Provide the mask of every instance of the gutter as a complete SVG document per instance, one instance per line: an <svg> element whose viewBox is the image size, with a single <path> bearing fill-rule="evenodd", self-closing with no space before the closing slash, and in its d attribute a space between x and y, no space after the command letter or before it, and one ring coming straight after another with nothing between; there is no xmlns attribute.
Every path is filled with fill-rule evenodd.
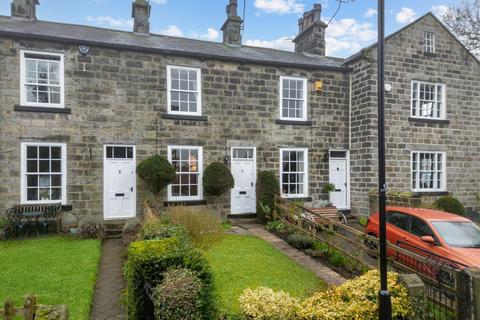
<svg viewBox="0 0 480 320"><path fill-rule="evenodd" d="M352 130L352 72L350 72L349 77L349 109L348 132L348 149L351 150Z"/></svg>

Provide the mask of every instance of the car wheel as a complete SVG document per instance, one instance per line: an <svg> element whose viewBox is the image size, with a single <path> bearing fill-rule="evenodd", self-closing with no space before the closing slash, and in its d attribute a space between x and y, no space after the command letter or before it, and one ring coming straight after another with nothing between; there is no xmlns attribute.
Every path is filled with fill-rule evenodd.
<svg viewBox="0 0 480 320"><path fill-rule="evenodd" d="M376 254L371 251L378 252L378 247L377 242L367 237L364 241L364 245L369 249L367 252L367 254L371 257L376 259L377 258L377 254ZM376 238L377 237L373 234L368 234L368 235Z"/></svg>

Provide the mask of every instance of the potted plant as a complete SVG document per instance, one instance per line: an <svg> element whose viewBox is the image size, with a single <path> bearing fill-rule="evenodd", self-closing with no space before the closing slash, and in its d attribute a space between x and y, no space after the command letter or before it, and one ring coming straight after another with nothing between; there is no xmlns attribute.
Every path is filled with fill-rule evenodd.
<svg viewBox="0 0 480 320"><path fill-rule="evenodd" d="M8 236L8 231L10 223L9 222L6 218L0 218L0 239L3 240L7 240Z"/></svg>
<svg viewBox="0 0 480 320"><path fill-rule="evenodd" d="M323 186L322 191L323 192L327 194L328 194L328 202L326 206L324 207L334 207L332 203L330 201L330 193L335 191L336 190L336 186L332 183L328 183Z"/></svg>

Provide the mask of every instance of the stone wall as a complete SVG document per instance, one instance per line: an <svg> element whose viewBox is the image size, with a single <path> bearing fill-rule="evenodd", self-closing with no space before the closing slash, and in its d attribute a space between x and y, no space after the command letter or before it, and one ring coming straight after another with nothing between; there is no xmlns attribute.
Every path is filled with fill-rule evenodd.
<svg viewBox="0 0 480 320"><path fill-rule="evenodd" d="M480 119L480 66L430 14L390 38L386 41L386 63L385 70L386 82L392 84L392 90L386 93L386 167L388 188L400 191L411 191L411 180L410 155L412 150L445 151L447 155L447 191L461 201L468 208L478 207L475 197L480 189L480 133L478 126ZM377 116L376 103L376 48L365 51L365 57L353 65L354 85L352 116L352 207L358 207L364 213L364 203L368 196L364 191L377 185L376 141L376 125L375 120ZM410 119L411 97L411 80L442 83L446 85L446 117L448 121L417 121ZM423 35L424 31L435 32L436 54L432 56L423 53ZM421 196L428 202L433 202L440 194L432 193ZM361 141L356 139L356 131L360 136ZM359 155L367 160L360 160ZM365 166L358 166L359 161Z"/></svg>
<svg viewBox="0 0 480 320"><path fill-rule="evenodd" d="M157 152L166 156L168 145L196 145L204 147L204 168L212 161L222 160L230 151L231 146L247 145L257 147L257 168L279 171L279 147L309 147L309 195L315 199L320 196L322 186L328 181L328 161L325 156L329 148L348 148L348 75L333 71L293 69L249 64L244 65L216 61L93 47L87 56L80 55L76 44L61 43L0 38L0 147L0 212L20 200L20 141L66 142L67 146L67 202L73 205L73 212L81 216L102 215L103 201L103 145L109 143L133 144L137 146L137 162ZM65 53L66 108L71 108L71 114L14 111L14 106L20 103L20 60L20 49ZM202 111L209 121L191 121L162 119L167 110L166 81L166 66L170 64L202 68ZM278 80L280 75L308 77L308 118L312 120L312 126L279 125L274 122L279 116ZM141 213L142 202L148 195L140 179L137 179L137 213ZM312 92L313 80L324 80L323 92ZM225 207L228 212L228 200Z"/></svg>

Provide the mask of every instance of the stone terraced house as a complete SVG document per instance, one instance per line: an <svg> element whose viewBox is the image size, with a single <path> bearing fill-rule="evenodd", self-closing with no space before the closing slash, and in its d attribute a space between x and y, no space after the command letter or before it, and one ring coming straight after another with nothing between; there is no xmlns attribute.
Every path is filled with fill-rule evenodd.
<svg viewBox="0 0 480 320"><path fill-rule="evenodd" d="M369 209L369 192L377 183L376 121L376 47L372 46L347 59L325 57L325 24L321 20L321 5L316 5L300 19L294 52L244 46L241 41L241 18L237 15L237 0L230 0L221 43L157 35L149 32L150 5L144 0L133 2L134 31L130 32L36 20L37 0L13 0L11 16L0 16L0 212L17 203L45 203L61 201L67 214L78 216L94 215L110 220L130 218L141 214L143 202L149 195L135 171L137 162L157 153L166 156L177 168L177 180L165 192L165 204L205 205L213 202L202 192L202 171L212 161L226 161L237 183L223 203L225 212L231 214L255 213L255 185L257 170L273 170L278 173L283 196L309 202L328 197L321 189L330 180L337 188L329 199L339 208L357 214L367 214ZM476 196L480 189L480 64L432 14L428 14L388 37L386 44L386 100L387 176L389 189L413 193L429 201L439 195L451 193L470 208L478 207Z"/></svg>

